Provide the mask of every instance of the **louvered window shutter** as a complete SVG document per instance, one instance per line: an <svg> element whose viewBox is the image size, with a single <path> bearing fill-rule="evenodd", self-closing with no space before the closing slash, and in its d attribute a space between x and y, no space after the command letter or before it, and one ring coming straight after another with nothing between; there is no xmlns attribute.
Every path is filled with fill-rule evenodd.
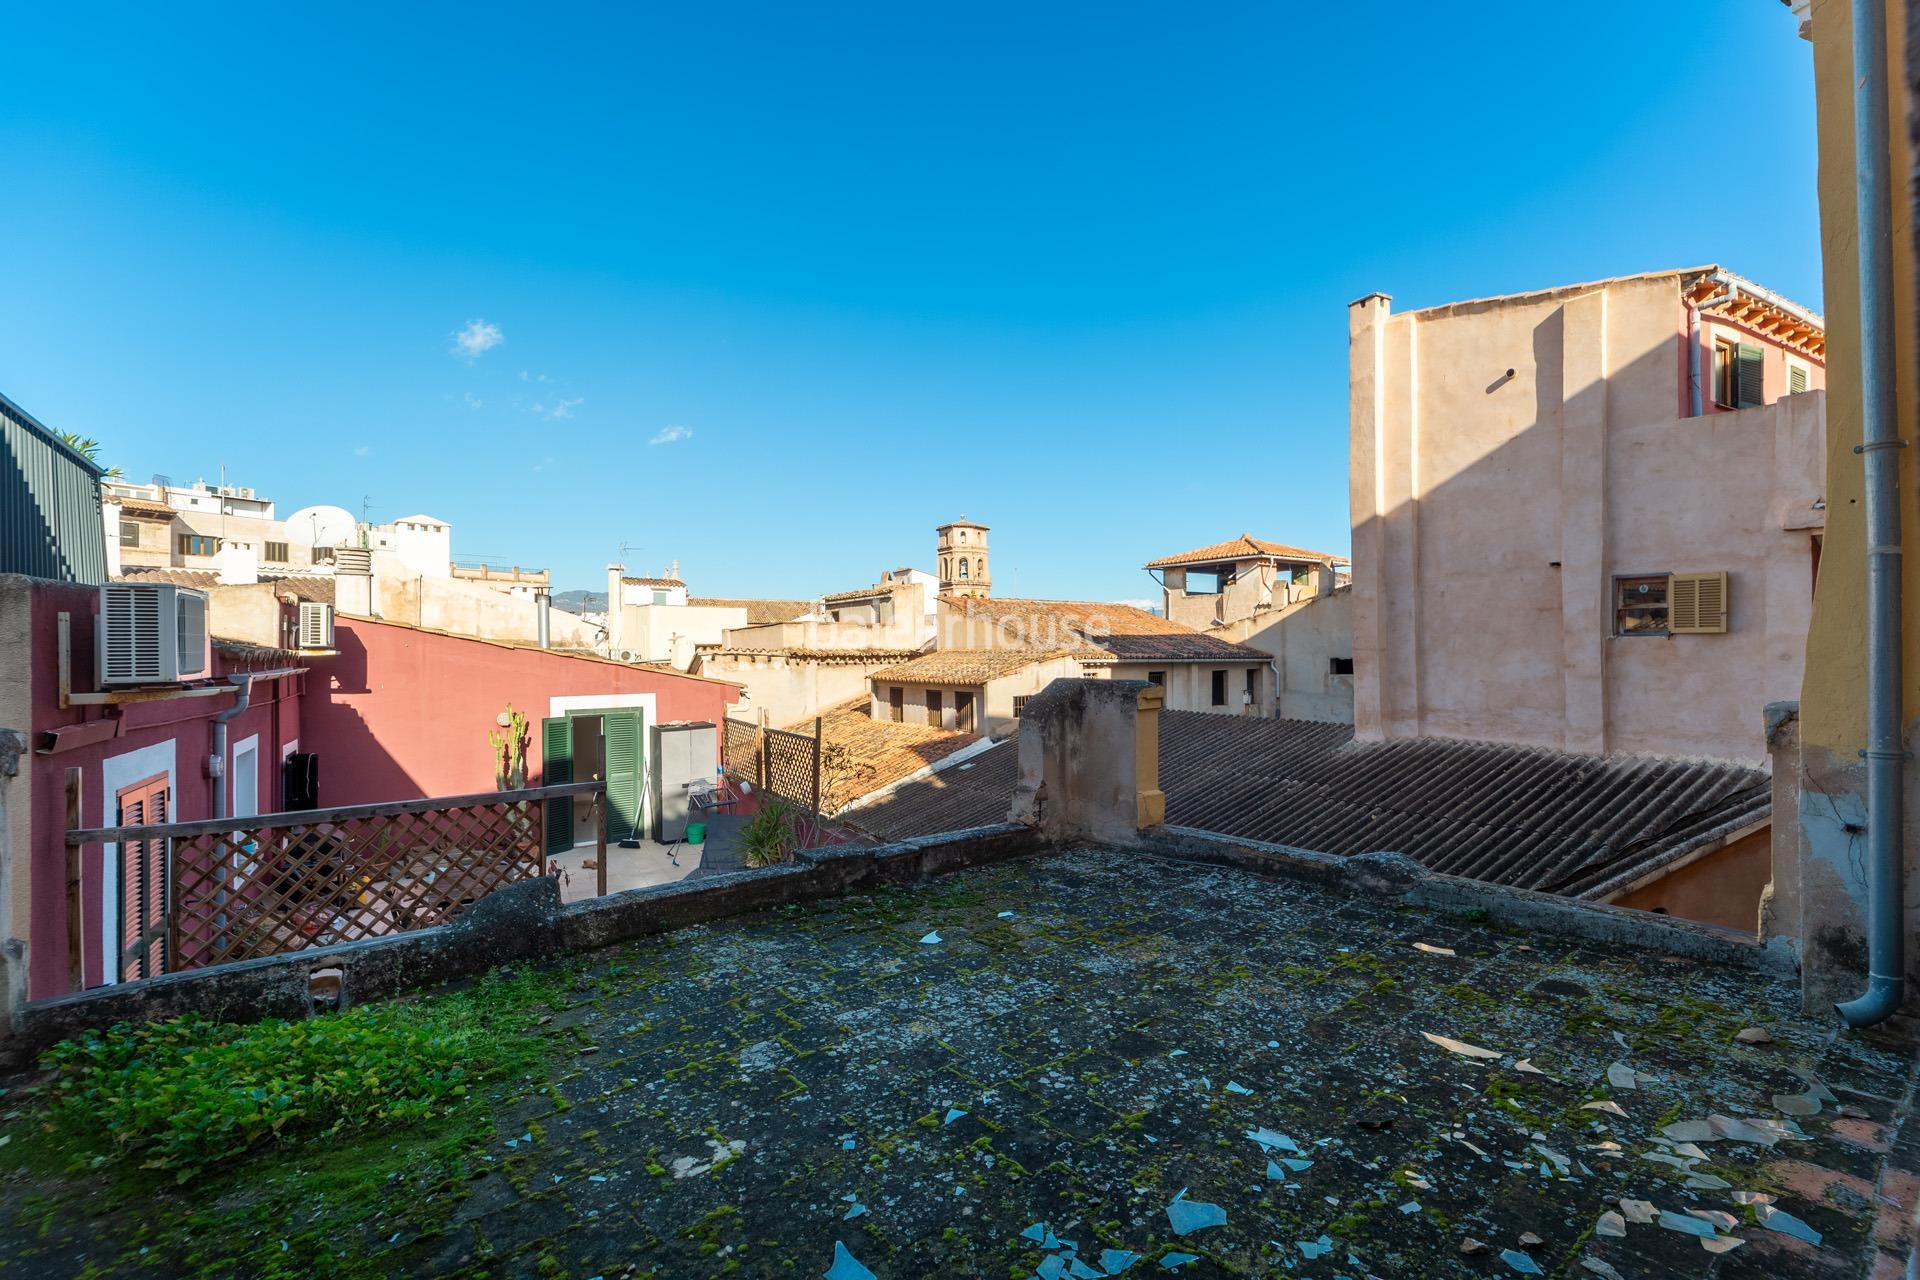
<svg viewBox="0 0 1920 1280"><path fill-rule="evenodd" d="M573 782L571 724L565 716L542 720L542 784L549 786ZM569 852L573 846L573 810L571 797L554 797L546 801L546 850L549 855Z"/></svg>
<svg viewBox="0 0 1920 1280"><path fill-rule="evenodd" d="M605 750L609 838L631 838L636 834L641 820L642 784L642 743L644 739L644 713L638 709L605 711L602 715Z"/></svg>
<svg viewBox="0 0 1920 1280"><path fill-rule="evenodd" d="M1789 394L1796 394L1802 393L1808 390L1809 380L1807 367L1792 364L1789 368Z"/></svg>
<svg viewBox="0 0 1920 1280"><path fill-rule="evenodd" d="M1736 347L1737 367L1737 407L1742 408L1764 405L1763 382L1763 370L1764 356L1763 349L1756 345L1741 343Z"/></svg>
<svg viewBox="0 0 1920 1280"><path fill-rule="evenodd" d="M1723 570L1672 574L1669 580L1669 633L1674 634L1722 634L1727 632L1729 605L1727 573Z"/></svg>

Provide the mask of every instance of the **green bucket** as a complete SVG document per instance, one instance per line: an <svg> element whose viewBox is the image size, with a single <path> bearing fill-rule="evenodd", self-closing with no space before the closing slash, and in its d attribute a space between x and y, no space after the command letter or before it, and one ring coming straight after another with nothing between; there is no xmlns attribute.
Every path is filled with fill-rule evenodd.
<svg viewBox="0 0 1920 1280"><path fill-rule="evenodd" d="M706 824L702 822L689 822L686 827L685 838L686 843L693 844L702 844L706 833Z"/></svg>

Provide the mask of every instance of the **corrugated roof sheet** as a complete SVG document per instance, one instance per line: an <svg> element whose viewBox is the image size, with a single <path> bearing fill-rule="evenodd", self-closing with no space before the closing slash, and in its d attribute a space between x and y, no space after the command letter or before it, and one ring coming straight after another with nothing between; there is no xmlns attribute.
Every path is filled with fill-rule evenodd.
<svg viewBox="0 0 1920 1280"><path fill-rule="evenodd" d="M1193 712L1161 713L1161 777L1169 823L1339 855L1399 851L1438 872L1578 897L1602 898L1710 840L1770 818L1770 783L1764 771L1723 762L1628 756L1592 757L1508 745L1435 739L1353 744L1350 726L1279 720L1255 720ZM982 752L965 773L909 783L882 801L848 816L853 825L888 841L1005 819L1018 767L1012 742Z"/></svg>
<svg viewBox="0 0 1920 1280"><path fill-rule="evenodd" d="M51 581L96 584L106 581L107 562L99 483L102 470L28 413L0 395L0 573L15 573Z"/></svg>
<svg viewBox="0 0 1920 1280"><path fill-rule="evenodd" d="M1147 562L1145 569L1165 568L1212 562L1226 562L1255 558L1273 558L1326 564L1345 561L1345 557L1255 538L1244 532L1236 539L1166 556Z"/></svg>

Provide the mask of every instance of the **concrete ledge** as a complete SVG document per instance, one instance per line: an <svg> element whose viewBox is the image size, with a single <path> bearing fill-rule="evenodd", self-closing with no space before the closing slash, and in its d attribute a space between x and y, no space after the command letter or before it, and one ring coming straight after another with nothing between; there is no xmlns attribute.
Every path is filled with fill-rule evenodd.
<svg viewBox="0 0 1920 1280"><path fill-rule="evenodd" d="M835 846L799 852L794 863L638 889L563 906L556 881L546 876L505 886L480 900L451 925L189 971L33 1002L17 1011L10 1036L0 1046L0 1065L22 1067L60 1040L117 1023L161 1020L195 1011L213 1021L248 1023L268 1018L301 1019L313 1012L313 976L338 970L341 1006L381 999L510 963L602 948L696 924L836 895L875 884L902 883L1038 852L1044 847L1037 831L1013 824L998 824L879 846Z"/></svg>
<svg viewBox="0 0 1920 1280"><path fill-rule="evenodd" d="M1273 875L1281 875L1450 913L1483 913L1488 919L1534 931L1752 969L1790 977L1799 972L1792 948L1779 941L1767 944L1739 932L1662 915L1434 873L1404 855L1386 852L1343 857L1179 827L1158 827L1139 851Z"/></svg>

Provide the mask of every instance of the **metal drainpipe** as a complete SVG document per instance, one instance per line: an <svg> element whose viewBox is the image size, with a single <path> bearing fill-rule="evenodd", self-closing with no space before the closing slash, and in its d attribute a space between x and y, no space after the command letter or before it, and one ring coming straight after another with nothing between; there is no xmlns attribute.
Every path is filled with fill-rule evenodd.
<svg viewBox="0 0 1920 1280"><path fill-rule="evenodd" d="M213 717L213 754L220 762L220 776L213 779L212 818L224 818L228 816L226 768L228 737L228 723L246 710L249 706L252 676L248 673L226 677L238 690L238 698L233 706Z"/></svg>
<svg viewBox="0 0 1920 1280"><path fill-rule="evenodd" d="M1689 417L1698 417L1704 413L1700 335L1702 310L1719 305L1732 299L1738 290L1736 284L1722 273L1709 274L1707 279L1722 286L1726 292L1701 302L1688 304L1689 330Z"/></svg>
<svg viewBox="0 0 1920 1280"><path fill-rule="evenodd" d="M539 647L546 649L551 647L550 614L550 600L548 594L544 591L536 596L537 610L537 634Z"/></svg>
<svg viewBox="0 0 1920 1280"><path fill-rule="evenodd" d="M1884 0L1852 0L1856 182L1863 422L1864 510L1868 552L1867 647L1867 823L1869 980L1861 997L1836 1006L1841 1017L1854 1028L1875 1025L1899 1009L1905 994L1902 778L1906 758L1901 735L1902 556L1896 449L1905 446L1898 436L1893 325L1890 200L1886 168L1888 103Z"/></svg>

